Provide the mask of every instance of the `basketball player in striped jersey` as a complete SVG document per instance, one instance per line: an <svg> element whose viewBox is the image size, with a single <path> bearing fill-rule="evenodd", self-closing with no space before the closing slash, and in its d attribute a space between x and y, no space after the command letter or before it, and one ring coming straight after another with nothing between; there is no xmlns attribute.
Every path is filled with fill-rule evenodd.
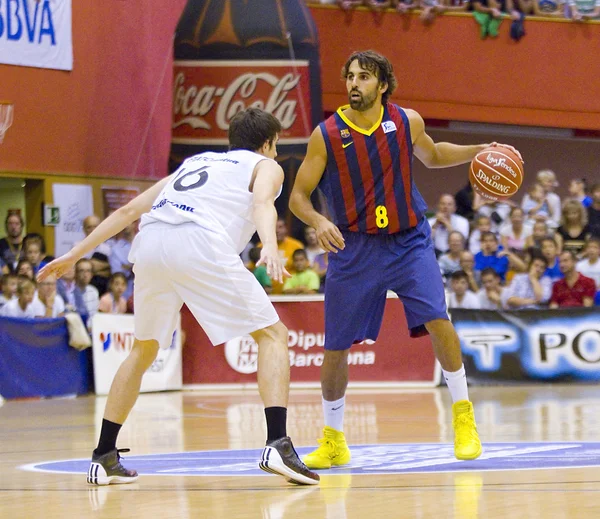
<svg viewBox="0 0 600 519"><path fill-rule="evenodd" d="M393 290L403 302L410 332L413 337L429 334L453 400L453 425L455 433L455 454L458 459L469 460L480 456L482 449L469 396L458 336L447 316L443 281L437 264L431 237L431 229L425 217L426 205L416 186L412 173L413 154L429 168L444 168L470 162L476 154L491 144L464 146L435 142L425 132L424 121L418 113L395 105L388 100L397 85L390 62L383 56L372 51L352 53L341 71L346 83L349 102L316 128L310 137L306 157L298 172L290 199L290 208L299 219L316 230L320 246L330 252L325 291L325 351L321 377L325 429L319 447L303 459L309 468L320 469L347 464L351 457L343 431L345 393L348 381L348 352L353 343L377 338L383 315L387 290ZM314 209L309 196L319 186L327 200L334 221L329 220Z"/></svg>
<svg viewBox="0 0 600 519"><path fill-rule="evenodd" d="M263 110L251 108L235 115L229 127L230 152L222 153L205 152L186 159L178 170L153 186L107 218L68 253L47 265L37 276L41 280L51 274L62 275L87 253L141 217L140 231L133 243L129 258L134 263L135 339L131 352L116 374L108 396L98 445L93 454L87 477L88 484L132 483L138 479L137 472L124 468L116 444L118 434L137 398L143 374L150 368L160 348L169 348L181 307L185 303L215 346L249 333L258 343L258 386L264 403L267 426L267 440L259 465L262 470L283 476L292 483L316 485L320 478L301 462L286 431L289 376L288 333L263 289L254 276L245 268L239 255L257 229L263 245L258 264L264 264L270 277L281 282L286 271L280 259L275 231L277 216L274 201L281 192L284 176L282 168L273 159L277 156L276 144L282 127L276 118Z"/></svg>

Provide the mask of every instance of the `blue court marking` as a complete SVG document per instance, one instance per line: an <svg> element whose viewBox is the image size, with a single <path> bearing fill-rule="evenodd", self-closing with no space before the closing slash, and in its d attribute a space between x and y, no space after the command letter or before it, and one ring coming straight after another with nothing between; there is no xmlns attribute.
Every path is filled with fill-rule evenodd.
<svg viewBox="0 0 600 519"><path fill-rule="evenodd" d="M533 443L486 443L481 458L471 461L458 461L454 456L452 445L431 443L363 445L352 446L352 461L350 465L334 468L323 473L330 474L372 475L389 474L492 471L572 468L600 466L600 442L537 442ZM126 456L124 465L135 469L141 475L180 476L252 476L267 475L257 467L261 449L240 450L199 451L133 456ZM19 467L24 470L65 473L86 473L89 466L89 459L39 462ZM304 447L296 449L301 457L315 447Z"/></svg>

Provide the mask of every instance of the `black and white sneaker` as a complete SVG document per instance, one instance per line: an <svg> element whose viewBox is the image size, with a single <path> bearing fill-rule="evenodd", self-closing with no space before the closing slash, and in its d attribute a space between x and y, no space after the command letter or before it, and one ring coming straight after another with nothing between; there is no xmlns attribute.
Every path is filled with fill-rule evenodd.
<svg viewBox="0 0 600 519"><path fill-rule="evenodd" d="M288 482L296 484L311 485L317 485L320 480L320 476L316 473L310 471L298 456L289 437L283 437L267 444L263 450L259 466L263 471L282 476L286 478Z"/></svg>
<svg viewBox="0 0 600 519"><path fill-rule="evenodd" d="M129 449L115 449L105 454L101 455L93 454L90 466L87 475L87 483L94 485L125 484L135 482L138 478L138 472L124 468L120 462L121 457L118 453L125 452L129 452Z"/></svg>

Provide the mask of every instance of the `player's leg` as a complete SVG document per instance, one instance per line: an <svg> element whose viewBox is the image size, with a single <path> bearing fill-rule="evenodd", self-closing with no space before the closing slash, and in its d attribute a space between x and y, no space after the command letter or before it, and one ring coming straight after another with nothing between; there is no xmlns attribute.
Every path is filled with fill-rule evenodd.
<svg viewBox="0 0 600 519"><path fill-rule="evenodd" d="M348 366L348 355L351 345L367 338L375 340L380 329L385 303L385 290L378 281L378 267L372 263L382 255L382 237L351 234L346 237L346 248L335 255L329 261L327 281L325 287L325 348L321 374L322 402L325 426L317 449L303 458L309 468L324 469L349 463L352 457L344 435L345 395L349 379ZM371 263L367 268L363 261L368 256Z"/></svg>
<svg viewBox="0 0 600 519"><path fill-rule="evenodd" d="M412 336L418 336L426 333L430 334L435 355L442 367L442 371L452 397L455 435L455 456L460 459L476 459L481 453L481 444L477 433L472 404L469 400L466 377L461 352L459 339L447 315L443 282L431 240L429 224L424 220L415 230L397 237L395 244L398 252L397 259L390 268L390 279L394 280L390 289L395 291L403 302L408 325Z"/></svg>
<svg viewBox="0 0 600 519"><path fill-rule="evenodd" d="M274 324L250 333L258 345L258 380L259 390L265 409L265 416L267 424L267 441L261 457L260 468L268 472L284 476L291 482L303 484L317 484L320 479L318 475L310 471L299 458L287 433L287 410L289 390L290 369L288 347L288 329L279 321Z"/></svg>
<svg viewBox="0 0 600 519"><path fill-rule="evenodd" d="M89 484L104 485L115 483L131 483L138 479L137 471L125 469L121 464L119 453L129 449L117 450L116 445L117 437L122 426L138 398L143 375L155 360L159 349L158 342L154 340L140 341L136 339L129 355L119 368L112 383L107 400L99 441L92 457L87 479Z"/></svg>

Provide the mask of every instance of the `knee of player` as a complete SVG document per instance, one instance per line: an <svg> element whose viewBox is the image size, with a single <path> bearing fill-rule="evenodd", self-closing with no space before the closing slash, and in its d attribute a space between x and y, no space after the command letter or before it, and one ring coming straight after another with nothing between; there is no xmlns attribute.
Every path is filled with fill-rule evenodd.
<svg viewBox="0 0 600 519"><path fill-rule="evenodd" d="M136 356L139 363L148 367L153 363L157 356L159 350L159 346L158 341L154 340L147 340L143 341L135 339L131 353Z"/></svg>
<svg viewBox="0 0 600 519"><path fill-rule="evenodd" d="M279 320L278 322L272 325L257 331L252 334L253 338L259 343L265 340L273 342L282 343L287 346L288 336L288 330L286 326Z"/></svg>

